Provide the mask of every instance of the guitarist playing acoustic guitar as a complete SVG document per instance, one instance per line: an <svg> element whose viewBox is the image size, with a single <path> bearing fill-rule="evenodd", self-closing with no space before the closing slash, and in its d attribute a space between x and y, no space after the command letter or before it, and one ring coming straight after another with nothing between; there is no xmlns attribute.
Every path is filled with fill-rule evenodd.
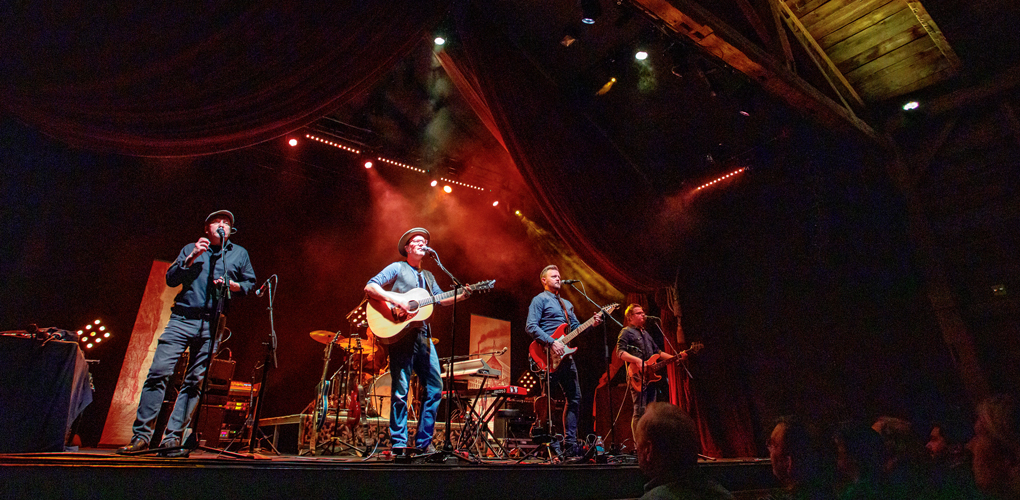
<svg viewBox="0 0 1020 500"><path fill-rule="evenodd" d="M409 382L412 370L417 374L426 391L422 406L421 418L411 447L429 451L434 431L437 411L441 401L443 385L439 360L432 342L427 321L412 321L400 330L399 338L388 346L390 360L391 382L390 434L394 453L402 453L408 448L407 405ZM428 250L429 232L423 228L413 228L404 233L398 241L398 252L407 259L392 263L368 281L365 291L373 307L381 307L399 322L414 313L417 303L403 294L422 288L434 297L442 293L432 273L421 269L421 264ZM463 300L472 292L465 288L458 293L456 300ZM451 295L437 303L441 305L453 304L455 298Z"/></svg>
<svg viewBox="0 0 1020 500"><path fill-rule="evenodd" d="M634 406L631 424L632 432L648 404L656 400L656 387L652 382L659 380L660 376L656 375L649 365L649 361L659 369L666 364L687 359L688 351L684 351L675 356L661 351L658 346L645 329L646 315L642 307L637 304L630 304L625 311L625 318L627 325L621 332L618 339L617 350L619 358L627 363L628 367L629 390ZM689 351L694 352L693 348Z"/></svg>

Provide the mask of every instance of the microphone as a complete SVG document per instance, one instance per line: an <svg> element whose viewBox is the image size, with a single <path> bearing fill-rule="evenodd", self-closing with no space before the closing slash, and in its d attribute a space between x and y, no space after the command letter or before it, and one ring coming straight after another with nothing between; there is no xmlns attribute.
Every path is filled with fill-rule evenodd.
<svg viewBox="0 0 1020 500"><path fill-rule="evenodd" d="M560 281L563 284L571 284L581 282L581 280L573 279L565 279Z"/></svg>
<svg viewBox="0 0 1020 500"><path fill-rule="evenodd" d="M272 278L273 277L269 277L255 293L256 297L262 297L267 289Z"/></svg>
<svg viewBox="0 0 1020 500"><path fill-rule="evenodd" d="M656 316L649 315L645 315L646 319L653 319L661 322L661 318Z"/></svg>
<svg viewBox="0 0 1020 500"><path fill-rule="evenodd" d="M217 227L216 231L218 235L221 239L221 244L225 239L225 233L222 227Z"/></svg>
<svg viewBox="0 0 1020 500"><path fill-rule="evenodd" d="M423 250L427 253L434 254L432 255L437 255L436 251L430 247L426 245L427 246L423 246Z"/></svg>

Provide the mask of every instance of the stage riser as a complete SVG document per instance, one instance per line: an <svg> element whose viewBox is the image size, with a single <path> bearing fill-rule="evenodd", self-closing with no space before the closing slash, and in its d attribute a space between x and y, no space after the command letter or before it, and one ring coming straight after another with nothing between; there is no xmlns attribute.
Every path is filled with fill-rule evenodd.
<svg viewBox="0 0 1020 500"><path fill-rule="evenodd" d="M179 498L209 499L240 498L251 500L277 498L364 498L374 500L420 498L448 498L485 500L570 499L615 499L640 497L645 480L636 466L607 465L539 466L526 465L477 466L444 464L401 466L390 464L354 464L321 458L296 462L228 460L152 460L141 466L136 460L94 461L60 460L56 462L17 460L6 461L0 468L0 484L4 484L4 498L60 498L64 499L89 498L118 499ZM735 492L775 487L768 462L702 464L705 471Z"/></svg>

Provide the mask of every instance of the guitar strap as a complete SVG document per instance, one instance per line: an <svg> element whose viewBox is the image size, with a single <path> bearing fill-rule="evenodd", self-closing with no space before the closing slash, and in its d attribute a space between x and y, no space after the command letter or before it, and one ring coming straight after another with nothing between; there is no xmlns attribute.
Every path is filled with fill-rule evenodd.
<svg viewBox="0 0 1020 500"><path fill-rule="evenodd" d="M565 303L558 293L556 296L561 306L566 324L570 327L570 322L569 317Z"/></svg>

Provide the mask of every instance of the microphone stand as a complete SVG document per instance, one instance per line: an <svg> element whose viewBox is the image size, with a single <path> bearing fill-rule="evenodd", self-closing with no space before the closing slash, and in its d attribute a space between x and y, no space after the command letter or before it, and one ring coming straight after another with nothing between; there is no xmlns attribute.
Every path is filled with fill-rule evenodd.
<svg viewBox="0 0 1020 500"><path fill-rule="evenodd" d="M434 250L428 253L436 263L439 268L451 279L454 284L453 305L451 315L451 355L447 367L447 382L448 392L446 402L446 416L443 449L434 457L430 458L430 461L444 463L448 457L456 456L451 439L452 423L452 404L455 393L453 384L454 358L453 354L455 349L456 333L456 305L459 300L458 296L460 289L464 288L462 283L449 271L442 264L437 253ZM471 458L463 457L469 460Z"/></svg>
<svg viewBox="0 0 1020 500"><path fill-rule="evenodd" d="M253 406L254 406L250 432L249 437L249 447L248 452L253 456L255 455L257 442L261 439L256 438L256 433L260 432L259 425L262 397L264 393L271 360L273 369L278 367L276 354L277 342L277 338L274 325L273 307L274 293L274 280L278 280L277 275L273 274L266 282L269 305L267 308L269 312L270 326L270 334L268 342L264 343L267 348L263 362L263 367L260 385L255 397Z"/></svg>
<svg viewBox="0 0 1020 500"><path fill-rule="evenodd" d="M609 347L608 332L608 323L603 321L603 330L604 352L606 383L607 409L609 416L608 420L610 428L607 434L610 450L617 450L617 445L615 438L615 419L612 414L613 408L612 387L610 378L611 358L612 351ZM588 296L582 289L578 289L574 283L570 283L571 288L580 293L586 300L597 308L601 314L603 307ZM621 329L625 327L611 315L606 314L605 316L612 319Z"/></svg>

